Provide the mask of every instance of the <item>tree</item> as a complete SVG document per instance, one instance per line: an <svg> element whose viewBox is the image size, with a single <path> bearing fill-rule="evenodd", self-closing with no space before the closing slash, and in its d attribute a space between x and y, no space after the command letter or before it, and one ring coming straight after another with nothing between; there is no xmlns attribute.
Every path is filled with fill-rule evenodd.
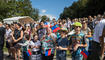
<svg viewBox="0 0 105 60"><path fill-rule="evenodd" d="M73 3L71 6L67 7L65 7L63 12L60 14L60 18L63 18L61 19L69 17L70 18L77 18L86 17L90 15L94 16L95 15L99 14L103 14L105 10L104 6L105 7L104 1L105 3L105 0L78 0L78 1Z"/></svg>
<svg viewBox="0 0 105 60"><path fill-rule="evenodd" d="M46 15L42 15L44 16L41 16L41 21L45 22L48 18Z"/></svg>
<svg viewBox="0 0 105 60"><path fill-rule="evenodd" d="M0 0L0 20L4 20L2 19L11 17L20 16L29 16L33 18L35 20L39 20L39 10L35 8L32 8L31 1L29 0Z"/></svg>

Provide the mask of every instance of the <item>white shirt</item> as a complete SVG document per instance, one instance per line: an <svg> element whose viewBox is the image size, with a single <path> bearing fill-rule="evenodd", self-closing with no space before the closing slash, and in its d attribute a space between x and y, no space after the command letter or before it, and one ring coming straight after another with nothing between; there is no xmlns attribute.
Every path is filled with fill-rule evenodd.
<svg viewBox="0 0 105 60"><path fill-rule="evenodd" d="M99 43L101 43L99 41L99 37L102 36L103 29L105 25L105 19L102 19L96 26L94 30L93 38L94 40L95 41Z"/></svg>
<svg viewBox="0 0 105 60"><path fill-rule="evenodd" d="M72 21L68 21L67 23L67 27L70 28L71 22Z"/></svg>
<svg viewBox="0 0 105 60"><path fill-rule="evenodd" d="M38 40L35 42L31 41L31 45L34 46L41 46L41 44L39 40ZM33 48L32 51L39 51L41 49L39 48Z"/></svg>
<svg viewBox="0 0 105 60"><path fill-rule="evenodd" d="M12 30L10 29L7 30L6 28L6 38L8 38L12 35L11 34ZM6 39L8 40L10 39Z"/></svg>

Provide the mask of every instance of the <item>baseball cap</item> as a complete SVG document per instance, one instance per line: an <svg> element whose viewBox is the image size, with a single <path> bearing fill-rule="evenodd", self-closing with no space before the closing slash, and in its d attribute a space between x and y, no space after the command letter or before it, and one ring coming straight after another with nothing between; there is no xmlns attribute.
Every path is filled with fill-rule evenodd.
<svg viewBox="0 0 105 60"><path fill-rule="evenodd" d="M82 24L80 22L76 22L75 21L74 26L78 26L82 27Z"/></svg>

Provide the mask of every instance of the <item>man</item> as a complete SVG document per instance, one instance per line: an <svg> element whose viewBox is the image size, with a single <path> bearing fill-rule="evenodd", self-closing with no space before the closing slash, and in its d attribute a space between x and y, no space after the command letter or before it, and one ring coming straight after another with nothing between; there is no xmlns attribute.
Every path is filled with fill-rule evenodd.
<svg viewBox="0 0 105 60"><path fill-rule="evenodd" d="M3 51L4 41L5 29L5 28L1 26L3 26L1 22L0 23L0 60L3 60Z"/></svg>
<svg viewBox="0 0 105 60"><path fill-rule="evenodd" d="M75 33L71 35L69 41L70 39L70 44L69 48L70 46L70 50L72 53L72 60L82 60L83 59L83 55L81 55L81 49L87 47L86 39L85 35L81 32L82 24L80 22L76 22L75 21L74 26Z"/></svg>
<svg viewBox="0 0 105 60"><path fill-rule="evenodd" d="M102 60L103 56L102 58L103 55L103 51L102 53L103 50L104 44L103 38L102 40L103 37L103 33L102 35L103 32L103 29L105 25L105 19L102 20L101 19L95 27L93 36L92 47L92 52L90 56L89 55L88 60Z"/></svg>
<svg viewBox="0 0 105 60"><path fill-rule="evenodd" d="M100 28L100 38L99 36L101 47L101 59L105 58L104 57L104 46L105 40L104 42L105 38L105 15L104 13L103 18L100 22L101 27Z"/></svg>
<svg viewBox="0 0 105 60"><path fill-rule="evenodd" d="M43 22L40 22L39 26L40 24L40 30L39 28L37 32L38 34L38 38L39 40L44 36L42 35L46 35L47 31L46 33L46 28L44 27L44 23Z"/></svg>
<svg viewBox="0 0 105 60"><path fill-rule="evenodd" d="M93 20L92 16L89 16L88 19L88 26L92 31L93 29Z"/></svg>
<svg viewBox="0 0 105 60"><path fill-rule="evenodd" d="M95 28L95 27L102 19L102 17L99 13L97 16L97 20L96 18L93 22L93 28Z"/></svg>

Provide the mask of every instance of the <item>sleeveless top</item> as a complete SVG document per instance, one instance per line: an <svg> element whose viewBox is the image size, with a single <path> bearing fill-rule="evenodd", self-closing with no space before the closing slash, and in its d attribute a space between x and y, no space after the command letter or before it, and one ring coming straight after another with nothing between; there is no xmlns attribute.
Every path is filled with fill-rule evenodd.
<svg viewBox="0 0 105 60"><path fill-rule="evenodd" d="M13 35L16 40L21 36L21 30L15 29L14 34L15 35ZM16 43L18 43L18 42L21 43L22 41L22 39L17 42Z"/></svg>

